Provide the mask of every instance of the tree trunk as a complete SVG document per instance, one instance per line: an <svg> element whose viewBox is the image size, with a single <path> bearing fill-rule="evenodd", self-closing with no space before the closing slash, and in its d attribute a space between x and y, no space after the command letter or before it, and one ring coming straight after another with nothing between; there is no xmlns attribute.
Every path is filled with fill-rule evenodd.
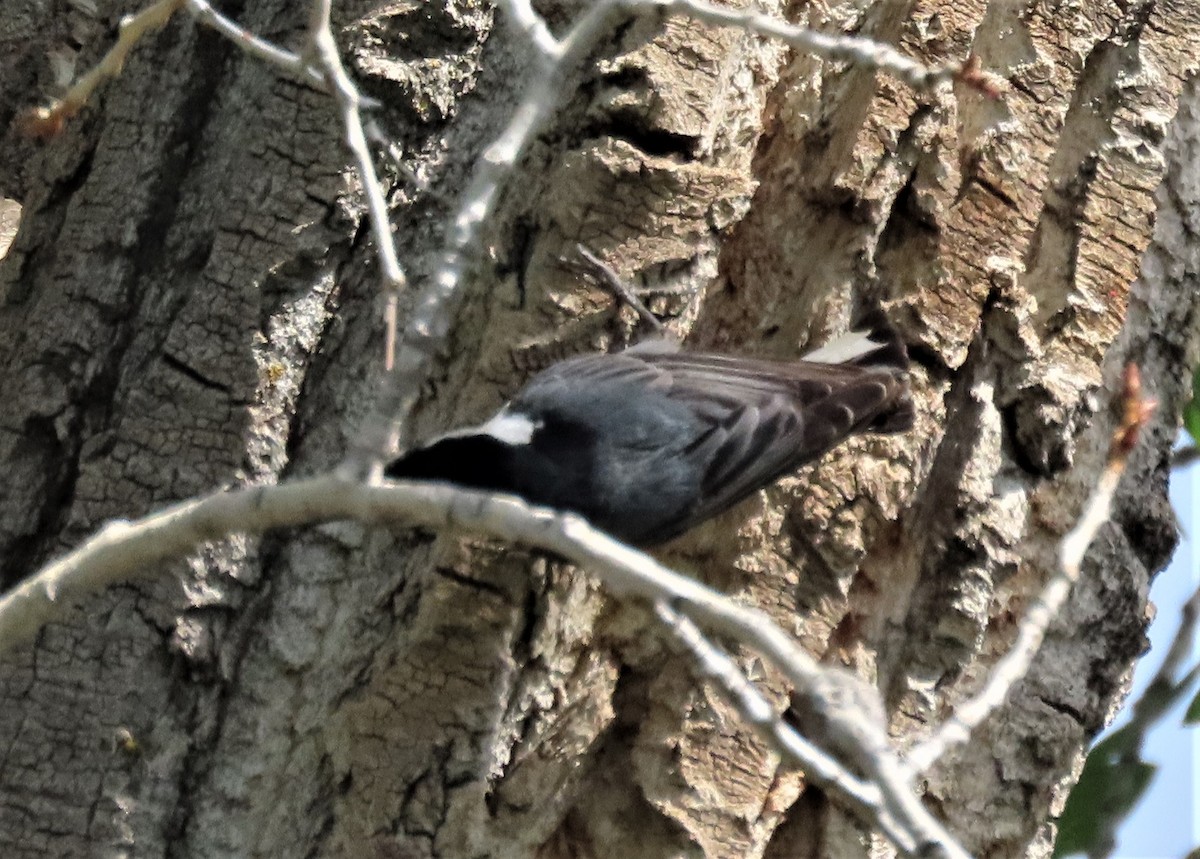
<svg viewBox="0 0 1200 859"><path fill-rule="evenodd" d="M1172 551L1175 525L1165 496L1169 450L1196 344L1199 93L1184 82L1200 32L1200 8L1149 3L1022 6L992 3L763 4L823 30L867 34L933 63L973 53L1011 84L999 101L967 88L917 94L887 76L819 61L742 32L647 16L620 29L569 86L557 117L504 188L446 358L427 383L416 434L484 417L534 371L570 353L615 348L633 337L630 319L558 261L582 241L629 275L688 287L654 301L690 343L779 358L844 329L857 307L883 300L910 346L919 419L910 435L856 440L665 552L671 563L767 611L825 661L849 666L883 690L898 743L909 744L975 686L1004 650L1099 471L1113 421L1108 394L1125 361L1140 363L1161 405L1070 606L1004 710L928 779L927 800L978 856L1046 855L1056 811L1088 740L1117 704L1144 639L1148 581ZM662 646L640 612L609 600L585 572L486 541L339 524L214 545L145 585L110 589L0 662L0 848L4 855L507 857L857 856L875 839L757 741L739 716ZM52 55L88 69L109 46L123 6L60 3L54 14L21 0L0 21L0 193L23 203L19 236L1 267L0 559L9 585L114 517L132 517L222 485L284 479L333 467L372 400L383 351L374 253L330 98L282 77L182 16L142 44L59 138L39 143L15 135L13 112L51 89ZM401 256L418 286L434 264L454 196L518 97L529 47L479 0L338 4L344 52L410 166L432 179L433 194L395 175L391 199ZM298 45L306 12L293 3L249 3L238 17L252 32ZM584 3L538 4L560 31ZM782 708L787 689L770 671L762 679Z"/></svg>

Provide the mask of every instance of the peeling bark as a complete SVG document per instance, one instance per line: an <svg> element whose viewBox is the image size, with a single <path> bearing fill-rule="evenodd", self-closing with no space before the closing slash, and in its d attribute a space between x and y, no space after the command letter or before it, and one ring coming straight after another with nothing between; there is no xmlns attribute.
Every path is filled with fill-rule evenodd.
<svg viewBox="0 0 1200 859"><path fill-rule="evenodd" d="M911 346L920 416L912 435L856 440L665 551L672 563L769 611L817 655L855 669L884 692L896 741L907 745L976 685L1004 648L1099 469L1111 424L1107 393L1125 360L1138 361L1162 405L1082 583L1028 678L968 748L930 773L927 798L978 856L1046 855L1056 811L1088 741L1118 701L1144 640L1148 580L1172 551L1175 525L1166 500L1167 457L1196 344L1197 90L1189 84L1200 17L1191 4L814 3L783 11L822 29L866 33L932 62L974 53L1012 85L1000 102L964 89L920 96L885 77L821 63L741 33L676 21L631 20L571 86L558 117L506 189L445 362L429 380L417 433L484 416L533 372L566 355L628 342L633 322L558 262L579 241L611 257L624 275L685 287L652 302L691 343L785 357L845 326L857 306L883 300ZM509 547L345 524L222 544L166 569L156 585L113 589L0 663L0 847L5 855L272 856L847 856L884 848L765 749L721 699L660 646L641 610L611 602L584 573ZM0 267L0 456L9 478L0 499L0 564L9 585L111 517L129 517L220 484L282 479L331 467L370 401L382 348L373 257L329 100L259 66L213 35L179 19L146 43L59 139L40 145L7 134L0 148L0 194L23 204L20 233ZM451 197L511 107L527 50L474 0L339 5L345 53L407 157ZM64 4L52 15L20 2L0 22L0 119L52 89L50 55L80 45L79 69L102 54L122 8ZM417 280L433 265L448 204L396 177L392 193L401 256ZM250 4L239 20L257 33L294 44L305 22L294 4ZM540 4L555 27L570 19L573 4ZM783 708L787 689L770 673L760 678Z"/></svg>

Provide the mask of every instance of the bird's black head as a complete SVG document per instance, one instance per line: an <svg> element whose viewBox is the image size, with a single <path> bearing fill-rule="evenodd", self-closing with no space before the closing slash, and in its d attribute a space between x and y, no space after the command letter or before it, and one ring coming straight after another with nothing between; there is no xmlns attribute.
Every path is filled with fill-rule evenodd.
<svg viewBox="0 0 1200 859"><path fill-rule="evenodd" d="M444 437L427 446L410 450L388 465L384 472L388 478L438 481L451 483L469 488L498 492L515 492L512 463L513 447L490 435L485 434L469 435Z"/></svg>

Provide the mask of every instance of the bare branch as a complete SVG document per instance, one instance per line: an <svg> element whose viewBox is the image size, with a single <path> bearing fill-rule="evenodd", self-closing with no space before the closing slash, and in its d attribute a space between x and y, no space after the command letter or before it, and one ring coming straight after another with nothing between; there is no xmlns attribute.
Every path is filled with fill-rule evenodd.
<svg viewBox="0 0 1200 859"><path fill-rule="evenodd" d="M660 334L665 334L665 326L645 305L629 285L624 282L614 269L598 257L582 244L576 244L576 250L581 260L562 259L566 267L579 272L601 284L611 292L618 302L618 306L623 303L633 309L639 318Z"/></svg>
<svg viewBox="0 0 1200 859"><path fill-rule="evenodd" d="M341 110L342 124L346 134L345 143L354 157L367 205L368 215L375 241L385 299L385 370L390 372L394 367L398 322L398 295L407 285L407 279L398 259L387 208L368 144L360 111L361 96L342 63L330 24L330 0L316 0L311 7L309 31L309 53L312 63L319 68Z"/></svg>
<svg viewBox="0 0 1200 859"><path fill-rule="evenodd" d="M392 168L417 191L447 206L452 205L452 200L445 194L433 186L427 176L405 163L403 149L394 138L386 134L377 118L369 115L364 119L364 129L368 141L376 146L387 159Z"/></svg>
<svg viewBox="0 0 1200 859"><path fill-rule="evenodd" d="M60 133L65 123L87 104L95 90L106 79L119 75L132 49L142 37L161 28L182 7L198 22L215 29L248 54L305 80L322 91L328 89L325 76L299 55L258 37L217 11L205 0L158 0L140 11L124 17L120 24L117 41L96 66L76 81L64 95L47 106L33 109L20 117L18 121L25 132L37 137L51 137Z"/></svg>
<svg viewBox="0 0 1200 859"><path fill-rule="evenodd" d="M561 53L562 45L556 40L543 20L532 7L528 0L501 0L501 4L510 18L512 25L525 34L529 39L534 50L547 59L552 59Z"/></svg>
<svg viewBox="0 0 1200 859"><path fill-rule="evenodd" d="M323 90L328 89L325 77L299 54L287 50L257 36L217 11L205 0L183 0L188 12L200 23L211 27L226 37L247 54L294 75L305 79L314 86Z"/></svg>
<svg viewBox="0 0 1200 859"><path fill-rule="evenodd" d="M86 104L97 87L106 79L119 75L131 50L142 37L161 28L181 7L185 0L159 0L141 11L123 17L120 22L117 40L97 65L76 81L61 98L44 107L35 108L22 115L18 121L24 132L37 137L52 137L60 133L66 121L75 115Z"/></svg>
<svg viewBox="0 0 1200 859"><path fill-rule="evenodd" d="M1002 705L1013 685L1025 676L1043 640L1048 627L1061 609L1080 574L1084 555L1102 525L1108 521L1113 496L1140 431L1148 420L1155 406L1154 401L1143 399L1140 378L1136 365L1126 367L1121 397L1122 417L1110 443L1106 466L1088 499L1078 522L1060 543L1060 569L1030 606L1019 626L1016 639L1008 653L994 666L982 688L969 699L959 704L949 718L935 729L931 735L911 749L906 758L906 764L915 774L925 771L952 747L966 742L972 731Z"/></svg>
<svg viewBox="0 0 1200 859"><path fill-rule="evenodd" d="M1191 465L1200 459L1200 445L1193 444L1176 450L1173 454L1171 464L1171 468L1184 468Z"/></svg>
<svg viewBox="0 0 1200 859"><path fill-rule="evenodd" d="M848 62L856 67L884 71L917 90L930 89L943 82L957 79L978 87L976 79L963 74L965 66L961 64L930 67L905 56L891 46L870 39L839 34L833 35L788 23L750 8L738 9L715 5L704 0L654 0L646 1L628 0L630 8L651 6L711 24L734 27L779 41L799 50L831 60Z"/></svg>
<svg viewBox="0 0 1200 859"><path fill-rule="evenodd" d="M915 822L907 812L908 799L888 795L890 785L861 780L830 755L807 739L787 723L737 667L729 656L704 636L693 621L666 601L655 601L656 615L676 644L693 657L696 670L701 676L712 680L750 725L785 758L800 766L808 779L839 797L864 821L884 834L906 856L941 856L965 858L967 854L943 828L921 807ZM916 802L910 785L903 784L900 789ZM904 813L898 820L893 811L898 805ZM896 762L890 746L886 751ZM828 675L838 669L823 669ZM861 712L851 718L863 718Z"/></svg>

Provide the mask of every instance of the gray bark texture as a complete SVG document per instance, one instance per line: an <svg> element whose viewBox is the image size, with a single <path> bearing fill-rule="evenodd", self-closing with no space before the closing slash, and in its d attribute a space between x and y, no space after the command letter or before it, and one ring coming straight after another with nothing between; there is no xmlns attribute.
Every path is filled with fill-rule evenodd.
<svg viewBox="0 0 1200 859"><path fill-rule="evenodd" d="M912 349L919 426L904 437L858 439L663 553L671 563L771 614L824 661L850 667L883 691L897 743L909 744L976 686L1007 645L1099 471L1114 418L1110 397L1125 361L1137 361L1160 405L1075 594L1027 678L967 748L930 772L925 798L975 855L1044 856L1082 749L1118 703L1145 638L1148 580L1169 558L1176 530L1166 496L1169 448L1197 346L1200 204L1200 92L1188 83L1200 41L1200 8L1193 3L829 2L763 5L827 31L869 34L929 62L976 54L1011 85L999 101L964 88L924 95L873 72L824 63L747 34L677 20L631 19L568 84L558 117L526 155L488 226L449 350L426 383L416 434L484 417L534 371L568 354L617 347L632 337L632 319L558 261L583 241L632 278L687 286L653 300L691 344L780 357L844 329L856 306L883 300ZM164 568L154 584L102 592L0 664L0 855L34 856L241 857L846 857L887 854L887 847L770 753L725 703L664 648L641 612L612 602L585 573L510 546L341 524L225 542ZM306 475L335 465L372 400L383 352L374 252L331 100L277 74L181 16L145 42L58 138L38 143L15 133L14 112L53 91L54 70L73 58L80 72L102 56L130 3L11 0L0 23L0 194L23 204L19 233L0 270L0 563L9 585L105 523L225 485ZM399 252L418 286L435 261L450 204L481 149L506 121L528 68L528 47L480 0L336 3L339 42L385 127L439 195L389 176ZM296 46L304 28L304 4L264 0L226 9L257 34ZM745 652L740 659L783 708L787 688ZM584 4L547 1L537 6L560 29Z"/></svg>

